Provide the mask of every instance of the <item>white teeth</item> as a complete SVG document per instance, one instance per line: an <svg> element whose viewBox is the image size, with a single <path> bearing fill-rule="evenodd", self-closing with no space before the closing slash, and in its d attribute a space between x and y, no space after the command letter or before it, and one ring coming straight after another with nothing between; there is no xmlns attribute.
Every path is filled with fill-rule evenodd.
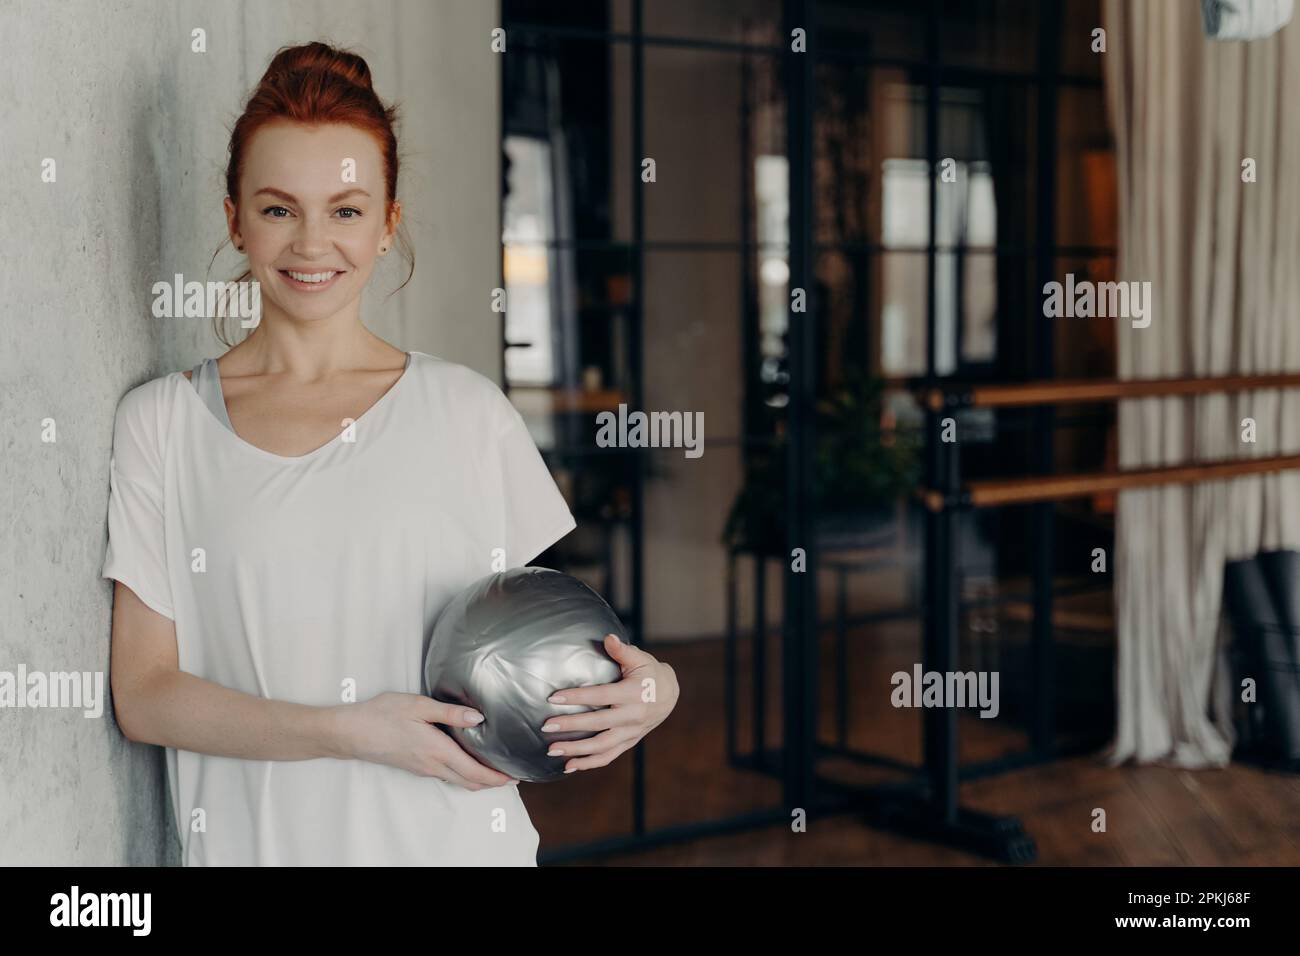
<svg viewBox="0 0 1300 956"><path fill-rule="evenodd" d="M285 270L289 275L297 281L309 283L317 283L327 281L336 275L336 271L311 274L296 272L289 270Z"/></svg>

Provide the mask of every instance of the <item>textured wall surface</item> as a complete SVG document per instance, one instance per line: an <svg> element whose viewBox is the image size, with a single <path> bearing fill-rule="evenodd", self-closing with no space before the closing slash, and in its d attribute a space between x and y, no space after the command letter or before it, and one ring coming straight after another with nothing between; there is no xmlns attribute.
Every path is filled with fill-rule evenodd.
<svg viewBox="0 0 1300 956"><path fill-rule="evenodd" d="M375 281L362 314L373 331L399 346L445 356L499 379L500 317L489 310L489 291L499 283L498 59L488 47L499 6L490 0L409 0L405 2L175 2L132 0L54 4L33 0L0 3L0 134L6 174L0 258L0 671L99 671L108 687L111 584L98 578L104 550L112 421L117 401L131 386L223 352L206 319L159 320L150 316L151 284L179 273L201 281L226 230L220 201L228 129L276 48L319 38L352 47L368 58L380 96L403 108L401 200L417 259L415 278L401 293L385 298L405 274L391 255ZM177 861L161 749L126 742L107 708L97 720L70 709L0 709L0 864L151 864ZM211 279L234 277L237 260L227 250L212 267ZM191 30L206 30L207 53L191 52ZM42 183L42 160L53 157L58 180ZM41 440L45 419L54 419L55 442Z"/></svg>

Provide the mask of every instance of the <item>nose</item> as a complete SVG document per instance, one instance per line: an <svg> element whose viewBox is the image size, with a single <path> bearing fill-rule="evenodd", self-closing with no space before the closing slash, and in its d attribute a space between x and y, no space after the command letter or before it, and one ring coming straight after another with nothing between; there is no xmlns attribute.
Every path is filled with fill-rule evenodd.
<svg viewBox="0 0 1300 956"><path fill-rule="evenodd" d="M326 234L326 223L320 217L312 216L306 216L301 219L293 241L291 247L294 254L307 259L319 257L327 254L330 248L330 243Z"/></svg>

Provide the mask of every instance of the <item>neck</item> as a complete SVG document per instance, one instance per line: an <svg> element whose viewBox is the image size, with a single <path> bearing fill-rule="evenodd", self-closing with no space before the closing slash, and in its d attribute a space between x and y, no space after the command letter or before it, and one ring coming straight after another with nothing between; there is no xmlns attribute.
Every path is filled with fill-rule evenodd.
<svg viewBox="0 0 1300 956"><path fill-rule="evenodd" d="M327 319L308 321L296 320L274 306L264 307L261 321L249 336L229 353L244 374L284 374L296 379L313 380L339 370L381 366L391 362L393 349L368 330L359 319L359 302Z"/></svg>

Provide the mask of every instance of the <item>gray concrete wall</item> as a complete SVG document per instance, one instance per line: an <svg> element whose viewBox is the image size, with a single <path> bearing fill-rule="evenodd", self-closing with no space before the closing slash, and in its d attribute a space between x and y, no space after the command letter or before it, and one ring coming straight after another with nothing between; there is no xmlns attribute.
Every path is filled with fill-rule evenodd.
<svg viewBox="0 0 1300 956"><path fill-rule="evenodd" d="M0 671L100 671L108 678L111 585L97 577L103 557L112 420L118 398L133 385L222 352L207 320L157 320L150 316L151 284L179 273L202 280L224 232L222 173L229 129L276 48L319 38L354 48L369 60L380 95L403 105L401 195L417 261L415 278L400 294L384 299L402 278L391 255L362 314L375 332L397 345L445 356L499 379L500 316L489 311L489 292L499 281L499 61L489 48L489 32L500 16L495 0L223 2L120 0L53 4L39 0L11 0L0 6L0 132L6 176L0 252ZM150 865L178 859L167 801L161 749L127 743L110 716L87 720L78 710L0 708L0 864ZM227 253L213 266L211 279L234 277L236 259ZM191 30L206 29L207 53L191 53ZM56 159L57 182L41 182L42 159ZM56 442L42 442L42 420L54 419Z"/></svg>

